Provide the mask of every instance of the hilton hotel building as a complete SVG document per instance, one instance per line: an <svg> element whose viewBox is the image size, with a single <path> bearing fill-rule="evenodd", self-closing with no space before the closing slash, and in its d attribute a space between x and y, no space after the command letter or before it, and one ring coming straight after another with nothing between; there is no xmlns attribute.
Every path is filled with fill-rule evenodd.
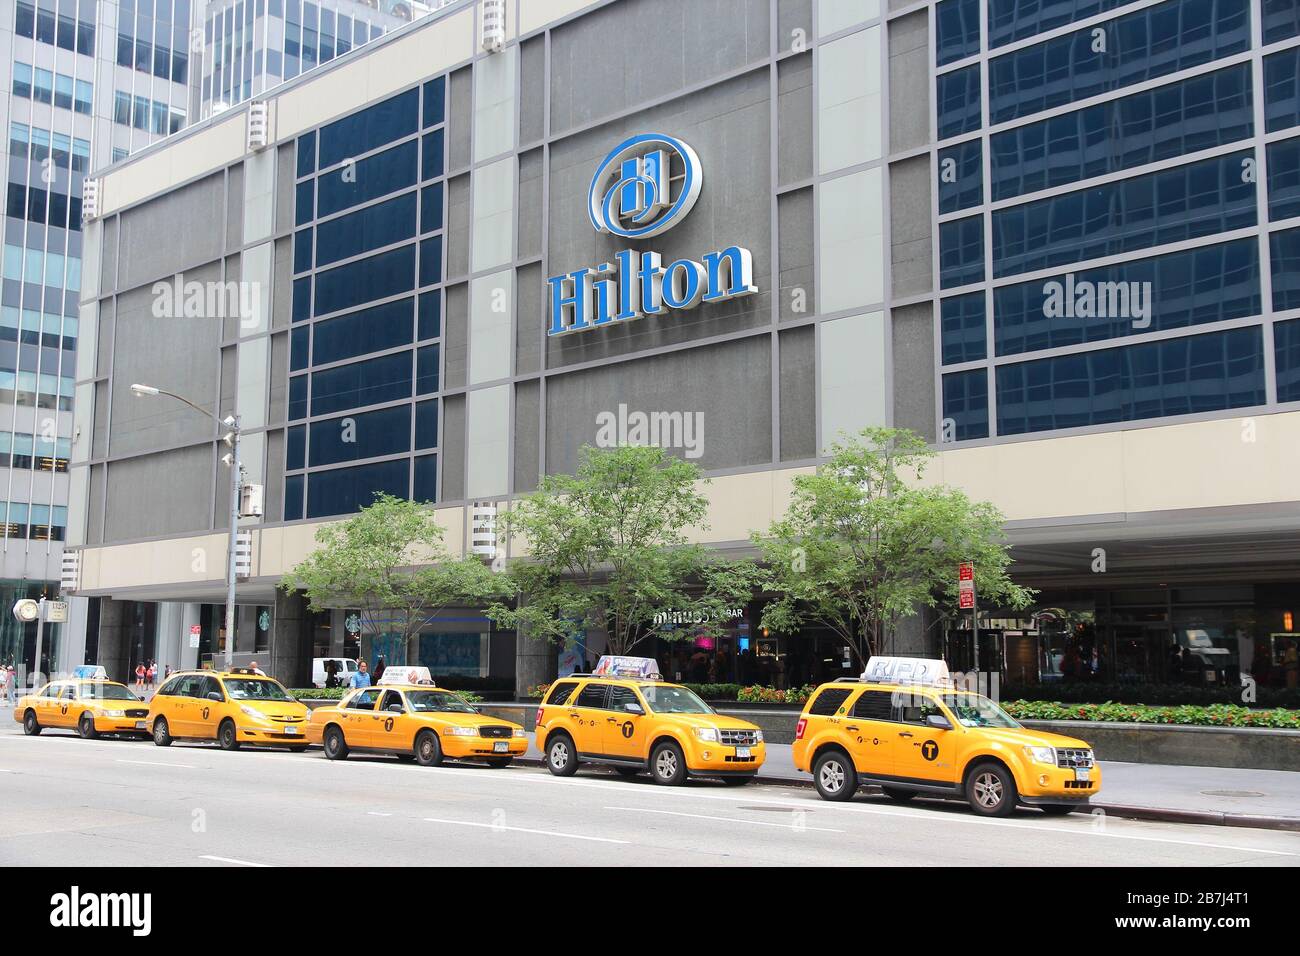
<svg viewBox="0 0 1300 956"><path fill-rule="evenodd" d="M246 519L252 562L240 586L235 648L300 686L314 657L333 652L430 664L435 672L531 683L554 675L556 650L494 630L474 609L443 613L410 648L358 632L346 609L316 614L275 585L312 548L316 528L354 512L380 490L432 503L453 549L471 549L476 506L504 507L601 440L602 425L633 439L641 418L682 424L657 436L711 477L708 544L736 550L784 510L795 476L813 469L837 435L885 423L919 431L938 452L929 475L1003 510L1020 581L1041 590L1034 613L980 609L989 650L1013 683L1060 679L1064 660L1082 660L1098 680L1231 683L1247 669L1263 684L1284 684L1300 589L1300 1L1266 0L461 0L100 171L85 230L65 588L93 600L85 641L65 640L66 665L97 660L119 677L140 655L189 666L221 647L229 480L216 423L164 397L133 398L131 383L148 383L242 420L249 480L265 487L265 514ZM717 646L704 640L669 662L682 677L803 682L847 667L829 634L764 635L757 596ZM916 618L893 649L967 660L970 626ZM231 309L218 293L232 287L248 300Z"/></svg>

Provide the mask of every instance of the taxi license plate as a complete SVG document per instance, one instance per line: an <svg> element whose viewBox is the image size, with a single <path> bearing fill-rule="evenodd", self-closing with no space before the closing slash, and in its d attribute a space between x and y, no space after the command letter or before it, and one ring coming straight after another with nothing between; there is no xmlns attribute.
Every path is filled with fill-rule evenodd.
<svg viewBox="0 0 1300 956"><path fill-rule="evenodd" d="M1075 769L1075 779L1079 781L1086 781L1090 780L1090 769Z"/></svg>
<svg viewBox="0 0 1300 956"><path fill-rule="evenodd" d="M509 751L509 744L505 741L496 741L493 745L494 752L501 753L505 753Z"/></svg>
<svg viewBox="0 0 1300 956"><path fill-rule="evenodd" d="M147 729L146 722L145 720L137 720L135 723L135 728L142 731Z"/></svg>
<svg viewBox="0 0 1300 956"><path fill-rule="evenodd" d="M747 747L736 747L736 756L739 758L751 758L751 748Z"/></svg>
<svg viewBox="0 0 1300 956"><path fill-rule="evenodd" d="M284 729L285 735L296 735L298 732L298 727L291 725L287 725Z"/></svg>

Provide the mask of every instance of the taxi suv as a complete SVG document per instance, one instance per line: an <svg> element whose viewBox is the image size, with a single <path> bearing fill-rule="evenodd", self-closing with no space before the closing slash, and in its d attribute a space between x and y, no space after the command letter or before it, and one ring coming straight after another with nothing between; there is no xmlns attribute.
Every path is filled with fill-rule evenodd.
<svg viewBox="0 0 1300 956"><path fill-rule="evenodd" d="M1073 738L1024 728L987 697L951 686L927 686L905 683L838 681L822 685L809 699L797 724L792 756L797 770L811 773L818 792L825 800L848 801L861 784L877 784L892 800L907 801L920 794L964 798L977 814L1006 817L1020 805L1036 806L1049 814L1062 814L1086 807L1101 785L1101 772L1087 743Z"/></svg>
<svg viewBox="0 0 1300 956"><path fill-rule="evenodd" d="M144 736L137 723L149 712L143 702L123 684L103 679L73 679L50 682L38 691L20 698L14 709L14 719L21 724L27 735L38 735L45 729L74 729L84 738L93 739L102 734L129 736Z"/></svg>
<svg viewBox="0 0 1300 956"><path fill-rule="evenodd" d="M753 779L766 758L762 730L747 722L717 713L688 688L654 679L587 675L574 675L555 681L536 714L536 741L545 756L547 768L557 776L571 776L582 763L609 765L628 778L648 770L656 784L681 785L690 776L719 778L730 785L742 785Z"/></svg>
<svg viewBox="0 0 1300 956"><path fill-rule="evenodd" d="M237 668L226 672L203 670L173 674L159 689L150 702L147 717L138 723L138 729L150 733L156 746L168 746L175 740L215 740L223 750L236 750L243 744L285 746L294 751L305 751L308 708L297 700L277 681L256 670Z"/></svg>
<svg viewBox="0 0 1300 956"><path fill-rule="evenodd" d="M384 685L352 691L336 705L313 709L307 728L307 741L321 745L329 759L344 759L352 750L390 754L428 766L439 766L445 758L480 760L494 767L503 767L527 751L528 739L521 725L481 714L456 694L422 683Z"/></svg>

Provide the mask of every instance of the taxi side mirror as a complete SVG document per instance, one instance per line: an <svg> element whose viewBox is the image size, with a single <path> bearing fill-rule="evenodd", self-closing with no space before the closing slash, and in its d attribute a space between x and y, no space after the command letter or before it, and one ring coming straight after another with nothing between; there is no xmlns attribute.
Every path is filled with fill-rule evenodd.
<svg viewBox="0 0 1300 956"><path fill-rule="evenodd" d="M403 706L398 703L390 704L387 708L388 712L393 713L397 713L399 714L404 712Z"/></svg>
<svg viewBox="0 0 1300 956"><path fill-rule="evenodd" d="M926 725L931 728L945 730L950 730L952 726L947 717L941 714L929 714L926 719Z"/></svg>
<svg viewBox="0 0 1300 956"><path fill-rule="evenodd" d="M639 703L633 702L629 702L624 705L624 710L629 713L639 715L644 713L643 709Z"/></svg>
<svg viewBox="0 0 1300 956"><path fill-rule="evenodd" d="M219 702L223 702L223 696L218 692L214 691L207 694L207 699L212 701Z"/></svg>

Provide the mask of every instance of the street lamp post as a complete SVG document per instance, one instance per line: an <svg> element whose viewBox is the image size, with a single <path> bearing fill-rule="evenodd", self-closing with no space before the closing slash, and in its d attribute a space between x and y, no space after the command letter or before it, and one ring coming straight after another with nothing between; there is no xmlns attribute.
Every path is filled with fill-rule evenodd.
<svg viewBox="0 0 1300 956"><path fill-rule="evenodd" d="M201 413L229 430L221 437L232 450L221 458L231 469L229 536L226 575L227 592L225 612L225 666L228 671L233 666L233 649L235 630L236 564L236 545L243 471L240 456L240 418L236 413L222 419L182 396L166 390L143 384L131 384L130 391L138 397L150 397L162 395L172 398Z"/></svg>

